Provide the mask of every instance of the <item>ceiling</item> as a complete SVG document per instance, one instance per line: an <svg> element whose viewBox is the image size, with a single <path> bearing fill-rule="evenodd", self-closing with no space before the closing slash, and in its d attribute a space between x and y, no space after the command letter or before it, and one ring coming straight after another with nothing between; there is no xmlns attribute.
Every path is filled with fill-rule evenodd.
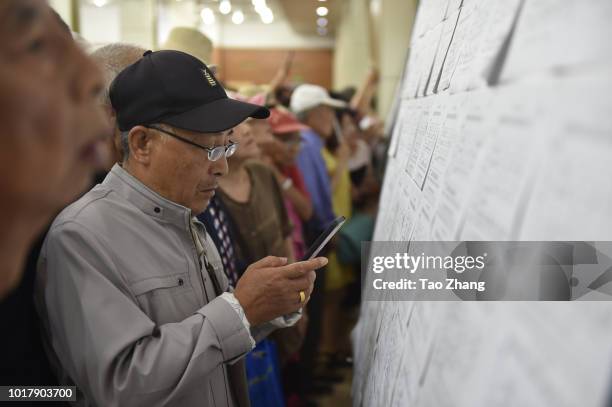
<svg viewBox="0 0 612 407"><path fill-rule="evenodd" d="M324 6L329 9L329 13L326 17L328 20L328 32L333 35L337 27L341 14L341 10L345 0L328 0L324 1L316 0L277 0L286 18L295 31L301 34L308 35L317 35L317 16L315 11L317 7Z"/></svg>

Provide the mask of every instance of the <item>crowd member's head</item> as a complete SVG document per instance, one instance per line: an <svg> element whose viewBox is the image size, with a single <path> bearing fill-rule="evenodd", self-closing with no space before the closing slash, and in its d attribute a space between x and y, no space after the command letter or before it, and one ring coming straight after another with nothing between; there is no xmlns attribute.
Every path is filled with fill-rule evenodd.
<svg viewBox="0 0 612 407"><path fill-rule="evenodd" d="M123 69L140 59L146 50L138 46L124 43L112 43L97 49L91 55L103 72L105 81L105 87L102 96L102 103L114 130L113 138L109 138L108 142L111 153L105 169L109 170L115 162L122 162L120 133L116 125L116 116L111 104L109 93L110 84Z"/></svg>
<svg viewBox="0 0 612 407"><path fill-rule="evenodd" d="M100 142L109 133L108 125L98 103L98 95L103 85L101 74L93 62L77 47L65 25L43 0L5 0L0 2L0 116L3 126L0 142L0 180L2 224L0 298L16 284L28 246L54 213L78 195L89 183L94 171L100 163Z"/></svg>
<svg viewBox="0 0 612 407"><path fill-rule="evenodd" d="M370 144L374 144L379 141L384 137L384 122L380 118L375 115L367 115L361 119L359 123L359 127L361 131L366 142Z"/></svg>
<svg viewBox="0 0 612 407"><path fill-rule="evenodd" d="M199 59L206 64L211 62L213 50L213 43L207 36L197 29L190 27L175 27L171 30L166 42L162 45L161 49L182 51L191 55ZM213 69L209 64L209 68L214 71Z"/></svg>
<svg viewBox="0 0 612 407"><path fill-rule="evenodd" d="M300 149L302 141L300 131L308 128L300 123L294 115L282 108L273 108L268 121L273 134L272 138L260 143L263 152L272 160L273 164L280 168L284 168L294 164Z"/></svg>
<svg viewBox="0 0 612 407"><path fill-rule="evenodd" d="M335 99L341 100L347 103L347 106L351 101L357 92L356 88L352 86L348 86L339 91L330 91L330 96Z"/></svg>
<svg viewBox="0 0 612 407"><path fill-rule="evenodd" d="M234 128L231 138L233 142L235 142L238 147L233 155L229 159L229 164L242 164L247 161L253 159L258 159L261 155L261 151L258 145L253 128L252 123L259 120L251 119L240 124Z"/></svg>
<svg viewBox="0 0 612 407"><path fill-rule="evenodd" d="M274 97L277 102L286 108L290 108L290 103L292 94L294 90L294 86L284 84L279 86L274 93Z"/></svg>
<svg viewBox="0 0 612 407"><path fill-rule="evenodd" d="M340 125L344 136L351 138L357 137L359 133L359 129L356 122L357 118L357 113L353 110L347 109L339 110L337 115L339 120Z"/></svg>
<svg viewBox="0 0 612 407"><path fill-rule="evenodd" d="M257 119L253 119L248 121L249 126L250 125L253 136L258 143L267 141L272 139L273 135L271 127L267 120Z"/></svg>
<svg viewBox="0 0 612 407"><path fill-rule="evenodd" d="M325 139L330 138L334 133L334 109L339 108L343 108L347 105L343 101L331 98L326 90L320 86L309 84L303 84L296 88L291 97L291 110L296 114L300 121L314 130L317 134Z"/></svg>
<svg viewBox="0 0 612 407"><path fill-rule="evenodd" d="M362 136L359 128L356 122L357 113L353 110L349 109L341 109L337 113L338 122L340 126L340 130L342 133L342 137L347 143L351 149L355 148L358 141Z"/></svg>
<svg viewBox="0 0 612 407"><path fill-rule="evenodd" d="M268 110L259 106L228 98L225 91L208 67L195 57L178 51L148 52L138 61L120 73L111 86L110 97L121 133L124 168L148 187L167 199L191 209L194 214L202 213L217 188L218 177L227 173L227 157L237 149L232 140L233 129L249 117L264 118L268 117Z"/></svg>
<svg viewBox="0 0 612 407"><path fill-rule="evenodd" d="M271 128L267 120L263 119L248 119L243 125L236 128L232 139L237 142L240 147L232 157L230 164L238 162L243 162L250 159L259 158L261 155L260 143L273 139ZM242 94L233 94L232 96L236 99L260 106L264 106L266 98L266 94L260 93L247 98Z"/></svg>

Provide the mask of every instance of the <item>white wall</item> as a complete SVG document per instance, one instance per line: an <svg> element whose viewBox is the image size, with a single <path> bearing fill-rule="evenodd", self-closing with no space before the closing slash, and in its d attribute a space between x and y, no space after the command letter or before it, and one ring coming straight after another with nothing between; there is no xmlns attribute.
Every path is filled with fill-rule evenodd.
<svg viewBox="0 0 612 407"><path fill-rule="evenodd" d="M113 4L101 8L91 5L83 5L80 9L80 15L81 21L86 23L81 23L81 33L82 37L92 44L101 44L121 41L120 6Z"/></svg>
<svg viewBox="0 0 612 407"><path fill-rule="evenodd" d="M94 46L119 41L137 44L152 50L157 45L156 31L157 33L156 22L157 0L117 0L111 1L103 7L97 7L88 1L81 0L79 7L79 32L83 38ZM49 0L49 3L71 27L74 31L71 4L71 0Z"/></svg>
<svg viewBox="0 0 612 407"><path fill-rule="evenodd" d="M202 23L199 13L201 7L190 1L183 1L170 4L161 8L159 14L159 44L165 42L172 28L176 26L185 26L197 28L208 36L216 47L253 48L334 48L334 39L329 37L311 36L306 36L296 33L280 13L281 9L275 8L275 21L267 25L260 22L259 17L251 13L245 13L245 22L240 25L233 24L227 16L223 16L215 10L217 20L214 25L206 26Z"/></svg>
<svg viewBox="0 0 612 407"><path fill-rule="evenodd" d="M379 115L384 119L389 111L395 95L395 90L401 78L410 41L410 36L416 11L417 0L347 0L342 20L339 26L336 42L336 49L334 61L334 88L341 89L346 86L352 86L359 87L367 74L369 67L373 65L379 69L379 82L377 95ZM368 27L372 26L372 36Z"/></svg>
<svg viewBox="0 0 612 407"><path fill-rule="evenodd" d="M161 3L155 0L115 0L100 9L86 1L81 1L80 14L81 33L85 39L94 44L122 41L136 44L153 49L164 43L173 27L182 26L198 28L208 36L216 47L253 48L334 48L334 39L330 37L306 36L296 33L280 13L281 9L275 9L276 19L272 24L266 25L261 23L258 17L252 13L246 13L246 21L240 25L232 24L228 17L222 16L216 10L217 22L211 26L204 26L199 15L201 8L194 0L184 0L179 2ZM70 23L70 0L51 0L51 5Z"/></svg>
<svg viewBox="0 0 612 407"><path fill-rule="evenodd" d="M49 0L50 6L55 9L65 22L70 25L72 20L71 4L71 0Z"/></svg>
<svg viewBox="0 0 612 407"><path fill-rule="evenodd" d="M179 26L197 28L201 21L195 3L191 1L182 1L169 4L169 6L159 7L158 20L158 44L160 45L165 43L173 27ZM205 32L214 43L215 30L211 30ZM217 26L211 26L214 28Z"/></svg>
<svg viewBox="0 0 612 407"><path fill-rule="evenodd" d="M157 26L156 22L157 0L122 0L117 4L120 4L120 26L121 36L120 41L140 45L148 49L154 49L157 45L156 36ZM86 22L82 19L81 24L83 27Z"/></svg>
<svg viewBox="0 0 612 407"><path fill-rule="evenodd" d="M378 62L380 77L378 91L378 110L381 117L385 117L389 111L395 95L395 91L402 76L409 47L411 34L417 7L417 0L381 0L379 21L378 40L377 44L379 63Z"/></svg>
<svg viewBox="0 0 612 407"><path fill-rule="evenodd" d="M368 20L368 5L367 0L348 0L345 4L342 15L342 18L338 26L336 38L336 46L334 58L333 83L335 89L339 90L347 86L354 86L358 88L373 62L370 57L372 44L369 37Z"/></svg>
<svg viewBox="0 0 612 407"><path fill-rule="evenodd" d="M220 27L219 45L225 47L248 48L334 48L334 39L329 37L313 36L306 36L299 34L294 31L286 20L280 20L267 25L255 22L250 23L247 21L240 25L236 25L231 23L222 24Z"/></svg>

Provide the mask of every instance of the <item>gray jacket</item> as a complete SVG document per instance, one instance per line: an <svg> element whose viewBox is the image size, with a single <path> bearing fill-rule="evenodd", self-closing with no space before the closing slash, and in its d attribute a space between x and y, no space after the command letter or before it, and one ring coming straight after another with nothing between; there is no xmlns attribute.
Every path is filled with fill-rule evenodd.
<svg viewBox="0 0 612 407"><path fill-rule="evenodd" d="M105 180L63 211L54 221L43 246L38 266L36 300L43 324L47 349L63 384L75 384L80 391L78 405L115 406L245 406L249 404L242 356L252 349L252 338L259 340L275 329L271 322L248 330L235 308L218 294L229 289L217 250L200 223L198 232L205 249L204 256L215 271L209 276L203 259L198 257L190 227L191 211L156 194L116 164Z"/></svg>

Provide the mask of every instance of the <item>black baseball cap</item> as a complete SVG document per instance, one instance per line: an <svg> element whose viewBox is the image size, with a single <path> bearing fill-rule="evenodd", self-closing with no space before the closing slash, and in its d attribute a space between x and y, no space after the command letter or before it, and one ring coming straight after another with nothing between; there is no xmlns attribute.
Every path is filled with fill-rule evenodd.
<svg viewBox="0 0 612 407"><path fill-rule="evenodd" d="M222 132L237 125L249 117L264 119L269 116L269 111L264 107L228 98L224 89L211 70L198 59L186 53L172 50L146 51L142 58L122 71L111 84L109 94L112 105L117 117L118 128L122 131L129 131L133 126L161 123L185 130L204 133Z"/></svg>

